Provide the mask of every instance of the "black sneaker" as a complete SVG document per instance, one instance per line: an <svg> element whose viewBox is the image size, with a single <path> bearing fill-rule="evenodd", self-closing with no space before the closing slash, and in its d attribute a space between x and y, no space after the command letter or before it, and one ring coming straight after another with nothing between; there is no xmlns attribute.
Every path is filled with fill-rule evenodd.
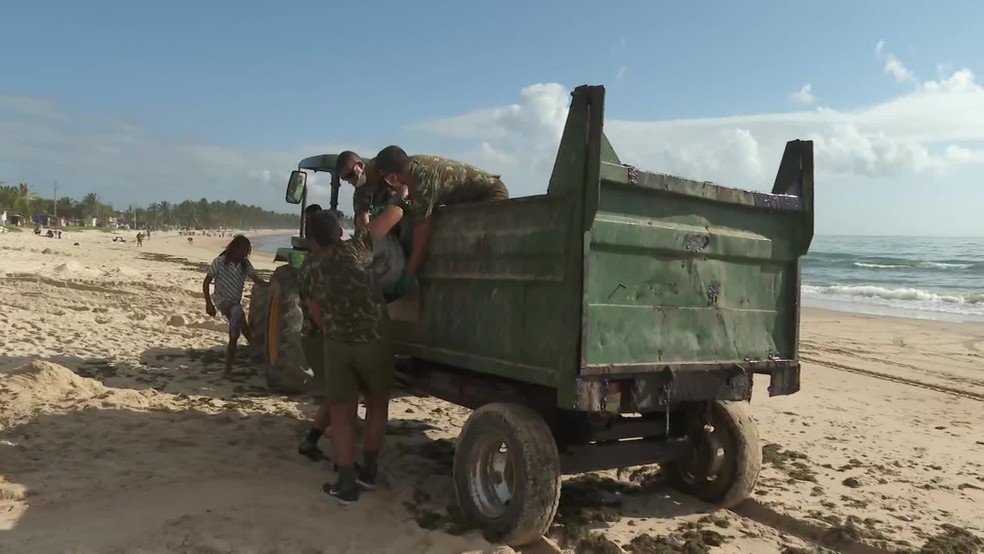
<svg viewBox="0 0 984 554"><path fill-rule="evenodd" d="M377 479L376 471L370 472L362 468L357 475L356 484L365 491L374 491L376 487L376 477Z"/></svg>
<svg viewBox="0 0 984 554"><path fill-rule="evenodd" d="M316 444L305 440L300 445L298 449L299 454L306 457L315 462L325 459L325 455Z"/></svg>
<svg viewBox="0 0 984 554"><path fill-rule="evenodd" d="M323 486L323 492L334 498L340 505L347 506L353 504L359 500L359 488L356 486L345 488L338 487L338 484L325 483Z"/></svg>

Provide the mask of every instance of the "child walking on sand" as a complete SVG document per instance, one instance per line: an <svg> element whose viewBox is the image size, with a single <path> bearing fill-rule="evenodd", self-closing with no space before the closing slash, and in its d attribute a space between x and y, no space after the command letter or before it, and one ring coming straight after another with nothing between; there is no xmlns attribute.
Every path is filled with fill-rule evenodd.
<svg viewBox="0 0 984 554"><path fill-rule="evenodd" d="M245 282L248 278L258 285L265 286L270 284L258 276L249 260L251 249L251 242L244 235L236 235L226 248L212 263L203 282L203 293L206 304L207 315L215 316L217 310L223 314L230 323L229 340L225 368L226 373L231 372L239 337L243 333L248 343L251 339L251 330L246 319L241 303ZM214 293L210 295L209 288L214 279Z"/></svg>

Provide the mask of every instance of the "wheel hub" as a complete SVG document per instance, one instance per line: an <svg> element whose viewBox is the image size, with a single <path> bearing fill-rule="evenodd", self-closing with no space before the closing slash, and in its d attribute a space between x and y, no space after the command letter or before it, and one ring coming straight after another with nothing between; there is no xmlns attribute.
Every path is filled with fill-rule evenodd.
<svg viewBox="0 0 984 554"><path fill-rule="evenodd" d="M492 519L503 517L513 497L515 489L513 463L507 447L501 437L491 434L483 438L470 462L470 493L474 504L484 517Z"/></svg>
<svg viewBox="0 0 984 554"><path fill-rule="evenodd" d="M689 469L688 474L696 482L715 480L723 467L726 456L724 445L719 435L715 430L714 426L709 423L702 426L700 430L691 434L689 444Z"/></svg>

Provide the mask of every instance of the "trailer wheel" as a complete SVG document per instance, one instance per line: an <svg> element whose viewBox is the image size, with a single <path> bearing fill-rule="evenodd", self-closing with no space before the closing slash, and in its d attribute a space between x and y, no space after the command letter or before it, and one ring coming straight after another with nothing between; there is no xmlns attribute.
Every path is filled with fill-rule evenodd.
<svg viewBox="0 0 984 554"><path fill-rule="evenodd" d="M664 464L663 471L671 486L678 490L721 508L731 508L748 498L755 486L762 464L762 455L758 433L747 403L743 401L716 401L710 404L710 420L703 418L696 419L691 426L688 455L680 461Z"/></svg>
<svg viewBox="0 0 984 554"><path fill-rule="evenodd" d="M466 518L490 535L492 539L510 546L521 546L539 539L548 529L556 513L560 497L561 479L559 457L554 437L542 417L532 409L517 404L493 403L482 406L467 419L460 433L454 459L453 478L458 505Z"/></svg>

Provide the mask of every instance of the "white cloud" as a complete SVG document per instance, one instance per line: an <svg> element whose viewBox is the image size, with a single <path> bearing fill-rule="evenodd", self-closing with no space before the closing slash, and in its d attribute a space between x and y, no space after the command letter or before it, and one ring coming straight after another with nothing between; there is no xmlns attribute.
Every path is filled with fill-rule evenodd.
<svg viewBox="0 0 984 554"><path fill-rule="evenodd" d="M794 102L805 104L810 104L814 103L816 99L812 93L812 84L808 83L801 87L798 91L791 94L790 97Z"/></svg>
<svg viewBox="0 0 984 554"><path fill-rule="evenodd" d="M899 183L911 183L912 191L936 182L933 198L941 204L951 181L971 181L984 163L984 89L970 69L950 70L936 79L919 82L902 94L855 110L821 106L797 111L651 121L606 119L606 132L623 161L642 168L751 189L769 189L786 140L799 138L815 140L820 202L829 202L834 191L878 190L882 196L867 199L878 203L883 196L896 202ZM293 209L282 202L287 176L299 159L317 153L343 150L376 151L363 145L299 145L279 151L162 140L151 130L139 126L73 117L45 100L0 95L0 181L59 182L59 190L76 197L92 191L118 204L205 197L236 200L288 211ZM412 124L405 146L417 152L441 154L462 159L502 175L515 197L545 190L567 114L571 88L567 84L541 83L522 88L516 102ZM825 214L840 228L868 218L868 208L852 196ZM328 191L325 180L311 176L316 201L325 205ZM351 187L343 186L339 205L350 211ZM964 229L980 224L977 213L963 218ZM975 204L948 196L947 206ZM883 60L889 55L881 42L875 51ZM813 96L811 82L798 91ZM608 101L618 103L617 95L611 94Z"/></svg>
<svg viewBox="0 0 984 554"><path fill-rule="evenodd" d="M914 80L914 76L913 72L906 68L896 57L889 55L886 60L885 65L885 72L892 75L897 82L905 82Z"/></svg>
<svg viewBox="0 0 984 554"><path fill-rule="evenodd" d="M13 112L25 116L33 116L45 118L56 119L60 118L61 116L50 102L40 99L22 96L0 95L0 112L5 111Z"/></svg>
<svg viewBox="0 0 984 554"><path fill-rule="evenodd" d="M885 54L885 42L881 40L876 44L875 53L877 57L885 60L884 72L893 76L896 82L915 82L915 77L914 73L904 66L902 62L892 53Z"/></svg>
<svg viewBox="0 0 984 554"><path fill-rule="evenodd" d="M621 81L623 80L627 73L628 69L628 67L624 65L623 65L618 68L616 75L616 80Z"/></svg>
<svg viewBox="0 0 984 554"><path fill-rule="evenodd" d="M284 211L294 210L283 203L283 192L289 174L300 159L318 153L342 151L349 145L315 145L301 146L285 151L264 151L205 143L172 142L158 138L150 130L134 125L77 118L59 111L49 103L24 97L0 96L0 166L17 173L0 175L0 180L39 183L59 181L61 192L77 198L92 190L116 204L143 204L160 200L177 201L204 197L217 200L231 199ZM339 205L350 210L351 191L343 188ZM319 190L318 178L309 181Z"/></svg>
<svg viewBox="0 0 984 554"><path fill-rule="evenodd" d="M814 140L820 175L857 178L942 175L958 166L984 163L984 88L966 68L940 80L924 82L908 93L862 109L843 110L821 107L807 111L661 121L606 120L606 132L623 161L652 170L750 188L769 188L785 142L796 138ZM460 157L504 175L504 180L517 195L542 191L549 175L569 103L569 87L555 83L534 85L521 90L519 103L420 123L411 128L455 139L467 146L456 152ZM812 93L810 85L799 92Z"/></svg>

